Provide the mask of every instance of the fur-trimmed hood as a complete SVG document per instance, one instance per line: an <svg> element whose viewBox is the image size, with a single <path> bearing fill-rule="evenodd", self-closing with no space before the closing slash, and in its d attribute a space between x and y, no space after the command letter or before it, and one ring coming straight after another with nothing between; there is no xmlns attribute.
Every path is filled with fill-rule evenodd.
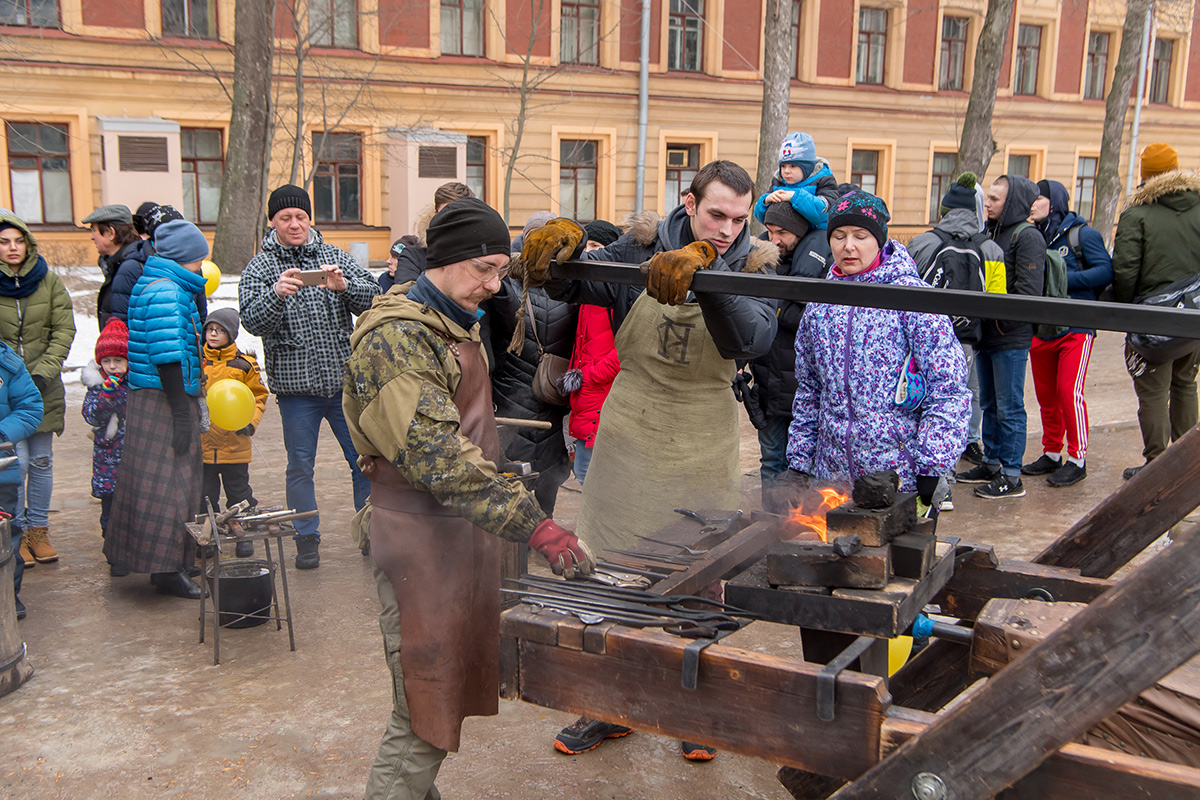
<svg viewBox="0 0 1200 800"><path fill-rule="evenodd" d="M620 226L624 233L631 234L636 242L643 247L652 247L658 235L660 226L665 222L665 218L653 211L646 210L629 214L622 222ZM741 271L760 273L776 267L780 261L781 255L779 248L769 241L752 238L750 242L751 248Z"/></svg>
<svg viewBox="0 0 1200 800"><path fill-rule="evenodd" d="M1152 204L1157 202L1169 195L1190 191L1200 192L1200 173L1190 171L1175 170L1151 178L1134 190L1129 196L1127 202L1127 208Z"/></svg>

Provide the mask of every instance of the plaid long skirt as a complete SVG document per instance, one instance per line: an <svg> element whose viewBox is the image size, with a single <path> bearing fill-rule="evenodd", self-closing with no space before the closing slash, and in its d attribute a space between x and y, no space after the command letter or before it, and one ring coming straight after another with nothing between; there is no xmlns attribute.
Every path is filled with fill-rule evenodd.
<svg viewBox="0 0 1200 800"><path fill-rule="evenodd" d="M124 449L113 498L113 507L105 539L104 552L113 563L139 573L171 572L182 568L194 552L194 543L183 524L201 511L202 472L198 405L195 399L189 398L190 423L192 427L191 447L182 454L175 454L172 444L174 430L171 409L165 392L155 389L138 389L129 391Z"/></svg>

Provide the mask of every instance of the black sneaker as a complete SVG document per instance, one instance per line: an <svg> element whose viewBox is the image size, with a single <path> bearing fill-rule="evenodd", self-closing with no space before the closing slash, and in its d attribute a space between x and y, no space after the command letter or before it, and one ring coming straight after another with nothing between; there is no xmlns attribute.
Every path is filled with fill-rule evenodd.
<svg viewBox="0 0 1200 800"><path fill-rule="evenodd" d="M984 454L980 445L976 442L969 443L960 457L961 460L965 460L976 465L981 465L984 460Z"/></svg>
<svg viewBox="0 0 1200 800"><path fill-rule="evenodd" d="M1085 478L1087 474L1085 465L1081 466L1067 460L1063 465L1046 479L1048 484L1054 487L1066 487L1071 486L1079 482Z"/></svg>
<svg viewBox="0 0 1200 800"><path fill-rule="evenodd" d="M1055 459L1048 454L1044 454L1033 462L1022 466L1020 472L1025 475L1035 476L1038 475L1046 475L1054 472L1062 467L1063 463L1060 459Z"/></svg>
<svg viewBox="0 0 1200 800"><path fill-rule="evenodd" d="M956 474L956 481L961 483L972 484L984 484L993 480L999 473L998 467L992 465L980 464L967 471Z"/></svg>
<svg viewBox="0 0 1200 800"><path fill-rule="evenodd" d="M630 728L584 717L580 717L571 725L561 730L554 742L554 749L567 754L577 754L591 750L599 746L605 739L623 737L632 732Z"/></svg>
<svg viewBox="0 0 1200 800"><path fill-rule="evenodd" d="M988 483L975 489L973 494L983 499L993 500L1026 496L1026 491L1019 478L1013 478L1000 474Z"/></svg>
<svg viewBox="0 0 1200 800"><path fill-rule="evenodd" d="M1128 481L1134 477L1143 469L1145 464L1127 468L1124 470L1122 475L1124 480Z"/></svg>
<svg viewBox="0 0 1200 800"><path fill-rule="evenodd" d="M235 549L235 555L239 558L248 558L254 556L254 545L252 541L237 541Z"/></svg>
<svg viewBox="0 0 1200 800"><path fill-rule="evenodd" d="M320 561L319 550L320 537L309 535L298 537L295 541L297 552L294 566L299 570L318 569Z"/></svg>
<svg viewBox="0 0 1200 800"><path fill-rule="evenodd" d="M684 758L693 761L710 761L716 757L717 751L713 748L686 741L681 741L681 752Z"/></svg>

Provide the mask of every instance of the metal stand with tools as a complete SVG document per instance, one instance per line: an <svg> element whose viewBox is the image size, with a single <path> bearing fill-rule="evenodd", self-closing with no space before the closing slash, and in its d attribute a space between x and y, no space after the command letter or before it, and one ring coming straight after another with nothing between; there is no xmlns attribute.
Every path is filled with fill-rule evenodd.
<svg viewBox="0 0 1200 800"><path fill-rule="evenodd" d="M201 592L199 643L205 643L205 627L208 615L212 618L214 653L214 665L220 664L220 632L223 616L230 616L220 607L220 593L222 570L222 552L232 543L262 541L270 574L271 603L265 613L251 613L239 615L241 619L275 620L277 631L287 622L290 651L296 650L282 538L295 534L292 521L315 516L318 511L300 512L279 507L259 511L252 515L243 515L248 504L243 502L217 515L211 510L184 525L200 548L201 579L206 581L208 574L208 548L212 548L212 609L207 608L207 592ZM276 562L282 587L283 609L282 615L275 584ZM278 560L272 555L271 539L276 543Z"/></svg>

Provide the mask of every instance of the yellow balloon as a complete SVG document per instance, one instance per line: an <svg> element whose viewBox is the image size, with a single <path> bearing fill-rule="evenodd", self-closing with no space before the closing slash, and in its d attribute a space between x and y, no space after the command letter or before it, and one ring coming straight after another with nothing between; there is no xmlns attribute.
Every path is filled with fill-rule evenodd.
<svg viewBox="0 0 1200 800"><path fill-rule="evenodd" d="M210 260L203 260L201 272L206 281L205 286L205 290L206 296L211 296L220 284L221 273L219 268L215 263Z"/></svg>
<svg viewBox="0 0 1200 800"><path fill-rule="evenodd" d="M901 635L889 640L888 645L888 673L890 677L894 673L905 664L909 657L913 646L913 640L911 636Z"/></svg>
<svg viewBox="0 0 1200 800"><path fill-rule="evenodd" d="M207 393L207 402L211 423L230 432L242 429L252 421L255 410L255 403L253 393L245 384L233 379L221 379L212 384Z"/></svg>

